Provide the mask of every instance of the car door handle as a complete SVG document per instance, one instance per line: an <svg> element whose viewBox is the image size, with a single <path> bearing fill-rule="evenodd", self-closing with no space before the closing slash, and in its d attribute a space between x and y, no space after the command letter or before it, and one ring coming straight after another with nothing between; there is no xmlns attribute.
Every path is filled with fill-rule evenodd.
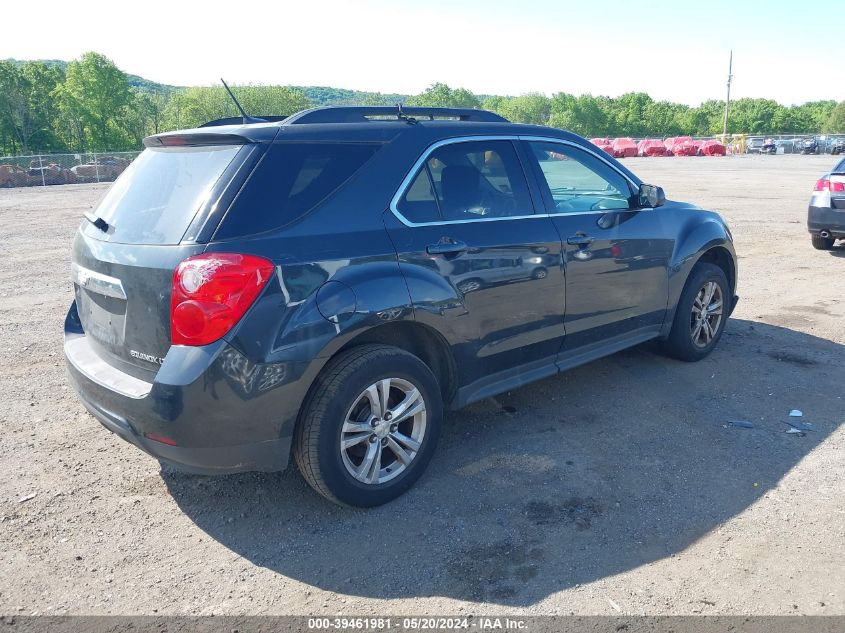
<svg viewBox="0 0 845 633"><path fill-rule="evenodd" d="M429 245L426 248L426 252L431 255L455 255L467 251L469 247L464 241L442 241L435 244Z"/></svg>
<svg viewBox="0 0 845 633"><path fill-rule="evenodd" d="M571 245L584 246L588 246L594 242L595 238L590 236L584 235L575 235L567 238L567 244Z"/></svg>

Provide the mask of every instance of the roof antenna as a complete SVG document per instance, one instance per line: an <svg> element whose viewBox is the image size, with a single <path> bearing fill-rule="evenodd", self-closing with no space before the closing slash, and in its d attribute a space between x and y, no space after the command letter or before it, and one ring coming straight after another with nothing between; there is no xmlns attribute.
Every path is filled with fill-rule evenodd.
<svg viewBox="0 0 845 633"><path fill-rule="evenodd" d="M410 124L416 124L417 122L416 118L409 116L405 115L402 109L402 103L396 103L397 111L397 118L406 122Z"/></svg>
<svg viewBox="0 0 845 633"><path fill-rule="evenodd" d="M225 89L233 101L240 112L242 116L243 122L245 124L265 122L267 121L264 119L249 116L238 101L223 78L220 79Z"/></svg>

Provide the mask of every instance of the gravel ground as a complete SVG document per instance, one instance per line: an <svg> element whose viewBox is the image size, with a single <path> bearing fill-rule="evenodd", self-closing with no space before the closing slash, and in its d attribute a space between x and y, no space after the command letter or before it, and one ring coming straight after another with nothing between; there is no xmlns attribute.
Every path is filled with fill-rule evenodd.
<svg viewBox="0 0 845 633"><path fill-rule="evenodd" d="M438 452L426 475L411 492L392 504L369 511L336 508L310 491L296 472L204 478L160 470L156 461L107 432L85 412L64 380L60 330L72 295L69 280L70 243L80 217L101 196L103 186L80 185L0 191L0 399L0 466L0 613L145 614L772 614L845 614L845 414L843 410L845 351L845 247L831 253L813 251L803 222L810 188L833 160L829 157L767 157L636 159L625 161L647 181L664 186L669 197L693 201L723 213L733 229L740 258L740 303L716 352L696 365L667 360L646 345L450 414ZM802 436L785 434L788 411L798 408L817 430ZM755 428L725 428L728 419L750 420Z"/></svg>

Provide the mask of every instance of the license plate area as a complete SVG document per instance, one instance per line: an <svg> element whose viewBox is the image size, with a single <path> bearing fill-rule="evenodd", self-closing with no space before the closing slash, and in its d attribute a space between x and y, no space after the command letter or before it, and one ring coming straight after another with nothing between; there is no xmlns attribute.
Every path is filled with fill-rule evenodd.
<svg viewBox="0 0 845 633"><path fill-rule="evenodd" d="M126 301L112 296L106 296L79 286L75 283L75 292L79 317L86 334L114 351L124 345L126 317Z"/></svg>

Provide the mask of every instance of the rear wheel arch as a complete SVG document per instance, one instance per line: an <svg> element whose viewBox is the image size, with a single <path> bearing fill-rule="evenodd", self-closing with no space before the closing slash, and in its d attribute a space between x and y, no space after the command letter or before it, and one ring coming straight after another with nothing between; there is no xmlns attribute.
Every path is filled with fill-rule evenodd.
<svg viewBox="0 0 845 633"><path fill-rule="evenodd" d="M414 321L398 321L372 327L360 333L348 341L334 353L332 357L345 352L354 347L373 344L389 345L408 352L419 358L426 364L438 380L444 402L448 404L459 385L457 367L449 344L441 334L432 328Z"/></svg>

